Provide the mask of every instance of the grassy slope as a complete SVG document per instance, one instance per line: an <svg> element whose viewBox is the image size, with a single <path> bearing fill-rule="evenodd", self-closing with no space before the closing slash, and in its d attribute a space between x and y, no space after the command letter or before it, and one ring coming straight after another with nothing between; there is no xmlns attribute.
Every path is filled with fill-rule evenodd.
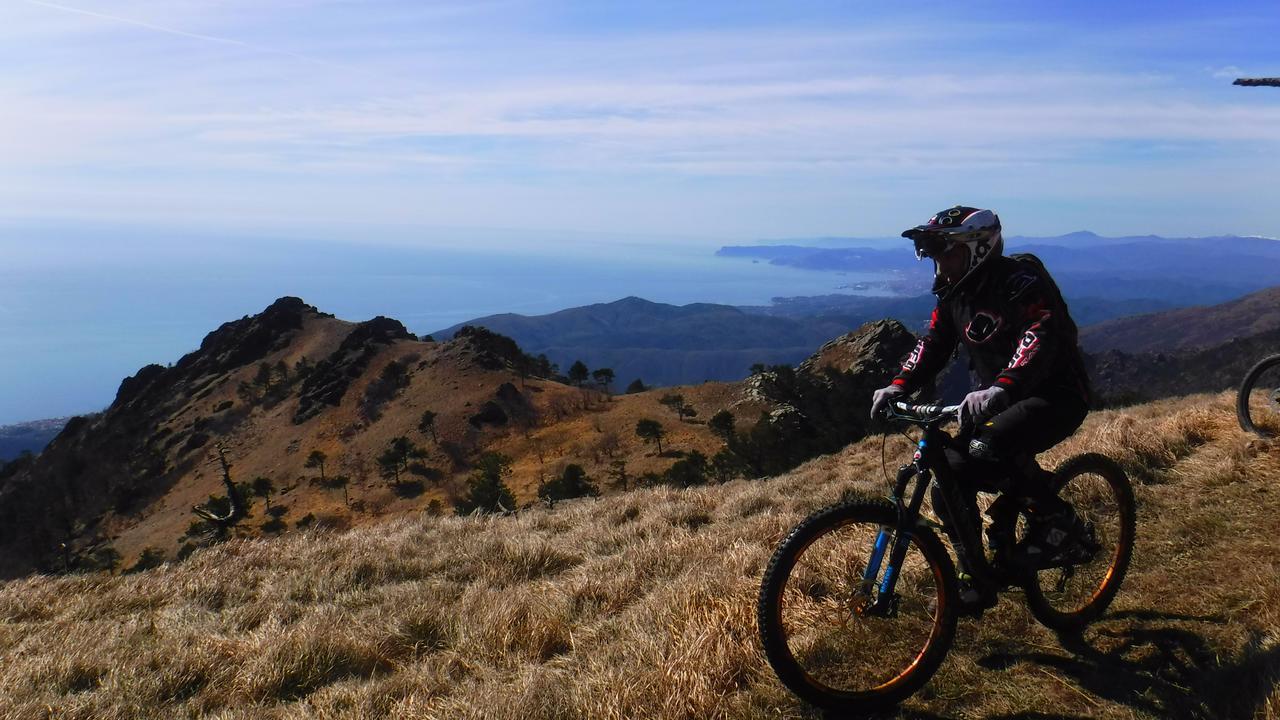
<svg viewBox="0 0 1280 720"><path fill-rule="evenodd" d="M762 567L776 542L801 516L855 488L881 493L880 440L874 437L769 481L744 481L689 491L647 489L489 520L419 517L337 534L301 533L274 540L233 541L176 564L136 575L25 579L0 588L0 717L379 717L662 718L811 716L774 679L755 641L754 600ZM1280 717L1280 584L1278 577L1280 447L1239 432L1226 394L1173 400L1092 416L1079 434L1041 460L1051 464L1085 448L1106 452L1128 466L1140 498L1139 546L1130 576L1111 614L1078 640L1061 640L1035 623L1013 594L980 622L962 621L955 649L931 684L903 710L910 717ZM909 449L904 439L890 438L890 465Z"/></svg>
<svg viewBox="0 0 1280 720"><path fill-rule="evenodd" d="M710 456L720 445L704 420L736 400L737 384L714 383L614 396L610 402L597 392L588 409L583 409L582 391L540 379L523 382L509 371L484 370L444 345L403 341L383 350L348 390L341 405L298 427L292 423L296 396L270 408L257 407L224 437L236 481L247 482L260 475L272 480L276 488L272 504L286 508L285 522L291 527L309 513L328 526L345 529L385 521L388 517L420 513L434 499L447 503L464 490L469 471L453 469L439 446L416 429L424 409L437 410L438 438L501 452L513 458L513 474L507 481L521 503L535 499L539 478L555 475L568 463L579 463L604 487L611 458L625 458L630 475L664 471L676 458L662 455L635 435L635 422L644 416L659 420L669 434L662 444L665 452L699 450ZM148 546L172 552L194 518L189 509L214 494L223 495L220 470L210 445L189 455L191 468L177 474L172 488L138 515L110 516L104 527L128 567ZM375 458L399 435L407 435L429 453L424 463L447 472L445 482L428 482L422 495L400 498L378 474ZM466 422L505 381L526 389L526 395L544 416L538 426L526 434L513 427L474 429ZM368 385L390 361L409 359L412 384L384 406L379 420L365 423L357 408ZM291 365L300 357L325 357L351 329L351 323L324 318L310 320L302 341L265 359L272 364L279 360ZM256 364L242 369L209 396L192 401L163 426L178 431L198 416L216 417L213 410L226 401L239 401L234 390L240 380L252 380ZM311 450L323 450L328 456L327 476L342 474L351 477L348 495L356 509L344 505L342 491L322 488L308 481L320 473L304 466ZM658 400L669 392L680 392L701 413L696 422L680 422ZM267 519L261 499L255 499L251 517L241 524L240 533L255 533ZM600 450L607 436L612 439L612 457Z"/></svg>

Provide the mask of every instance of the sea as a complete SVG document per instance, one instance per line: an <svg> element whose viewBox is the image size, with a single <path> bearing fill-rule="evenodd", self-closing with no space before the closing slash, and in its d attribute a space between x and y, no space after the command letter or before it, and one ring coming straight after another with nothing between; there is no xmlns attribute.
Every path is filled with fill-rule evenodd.
<svg viewBox="0 0 1280 720"><path fill-rule="evenodd" d="M211 233L177 233L166 237L45 232L0 231L0 425L98 411L110 404L122 379L151 363L167 364L198 348L203 337L223 323L260 312L279 297L291 295L345 320L362 321L381 314L402 321L411 332L426 334L469 320L497 313L539 314L632 296L669 304L708 303L768 306L772 298L858 292L853 286L879 279L876 275L800 270L748 259L716 257L716 244L626 240L557 244L540 240L503 246L436 243L429 246L226 237Z"/></svg>

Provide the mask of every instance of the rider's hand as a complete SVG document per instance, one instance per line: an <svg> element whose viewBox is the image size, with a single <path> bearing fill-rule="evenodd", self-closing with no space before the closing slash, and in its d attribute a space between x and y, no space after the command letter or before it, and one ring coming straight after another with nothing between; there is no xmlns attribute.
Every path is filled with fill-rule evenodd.
<svg viewBox="0 0 1280 720"><path fill-rule="evenodd" d="M1003 387L993 386L988 388L972 392L966 395L960 406L959 419L962 427L970 425L980 418L993 416L1008 406L1009 398Z"/></svg>
<svg viewBox="0 0 1280 720"><path fill-rule="evenodd" d="M904 388L900 385L892 384L873 392L870 417L875 420L892 399L897 396L905 394Z"/></svg>

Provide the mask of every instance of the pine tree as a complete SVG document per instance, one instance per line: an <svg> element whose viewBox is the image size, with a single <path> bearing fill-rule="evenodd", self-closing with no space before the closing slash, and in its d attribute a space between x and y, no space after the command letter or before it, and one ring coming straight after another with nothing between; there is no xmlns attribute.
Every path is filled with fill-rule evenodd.
<svg viewBox="0 0 1280 720"><path fill-rule="evenodd" d="M663 452L661 442L666 433L660 422L652 419L645 418L638 421L635 429L636 435L647 443L654 442L657 444L659 456Z"/></svg>
<svg viewBox="0 0 1280 720"><path fill-rule="evenodd" d="M273 482L268 477L259 476L252 481L252 491L255 496L263 497L265 501L265 511L269 514L271 507L270 499L275 490Z"/></svg>
<svg viewBox="0 0 1280 720"><path fill-rule="evenodd" d="M306 468L319 468L321 476L321 484L325 485L325 466L327 459L327 455L323 452L319 450L313 450L309 455L305 464Z"/></svg>
<svg viewBox="0 0 1280 720"><path fill-rule="evenodd" d="M589 368L580 360L576 360L570 368L568 372L568 378L574 385L581 386L589 378Z"/></svg>
<svg viewBox="0 0 1280 720"><path fill-rule="evenodd" d="M514 495L503 480L511 474L511 458L496 452L486 452L480 458L468 481L468 492L464 497L455 502L455 512L459 515L467 515L477 510L487 513L494 513L512 510L515 506Z"/></svg>

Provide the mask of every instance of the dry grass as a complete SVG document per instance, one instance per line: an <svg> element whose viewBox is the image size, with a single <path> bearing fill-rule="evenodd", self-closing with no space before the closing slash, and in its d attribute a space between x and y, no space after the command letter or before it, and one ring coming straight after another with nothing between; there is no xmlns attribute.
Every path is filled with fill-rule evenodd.
<svg viewBox="0 0 1280 720"><path fill-rule="evenodd" d="M35 577L0 585L0 716L16 718L216 717L221 718L713 718L813 716L773 678L757 644L753 604L763 566L776 543L804 514L855 489L882 493L879 438L872 437L775 479L681 491L660 487L501 518L420 518L338 533L300 533L272 540L235 541L194 554L187 562L129 576ZM1192 397L1093 415L1079 434L1043 459L1048 465L1087 448L1117 457L1140 484L1139 544L1132 571L1112 613L1078 640L1060 639L1035 623L1014 594L979 622L963 621L953 652L931 684L902 710L906 717L1280 718L1280 584L1278 577L1280 458L1274 445L1250 438L1236 429L1228 395ZM909 447L902 438L890 438L889 463L895 467Z"/></svg>

